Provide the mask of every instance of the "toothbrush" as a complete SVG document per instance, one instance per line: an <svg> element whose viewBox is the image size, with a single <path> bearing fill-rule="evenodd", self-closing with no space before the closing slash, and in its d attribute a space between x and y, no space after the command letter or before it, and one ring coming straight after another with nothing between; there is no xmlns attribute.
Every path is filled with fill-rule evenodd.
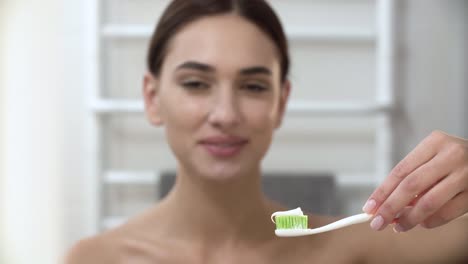
<svg viewBox="0 0 468 264"><path fill-rule="evenodd" d="M311 229L307 228L307 215L304 215L300 207L295 209L287 211L273 213L271 217L272 221L276 224L275 234L280 237L293 237L311 235L326 232L344 227L369 221L372 217L372 215L364 213L351 216L342 219L324 226L316 228Z"/></svg>

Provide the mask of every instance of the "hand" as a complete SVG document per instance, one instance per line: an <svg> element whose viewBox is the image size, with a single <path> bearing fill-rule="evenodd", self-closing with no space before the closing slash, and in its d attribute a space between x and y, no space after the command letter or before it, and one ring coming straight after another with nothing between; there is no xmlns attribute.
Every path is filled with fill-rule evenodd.
<svg viewBox="0 0 468 264"><path fill-rule="evenodd" d="M384 181L372 194L363 209L367 213L374 214L371 226L374 230L383 230L388 224L395 223L394 229L397 233L409 230L418 225L428 228L438 227L468 212L468 140L451 136L439 131L436 131L426 138L395 167Z"/></svg>

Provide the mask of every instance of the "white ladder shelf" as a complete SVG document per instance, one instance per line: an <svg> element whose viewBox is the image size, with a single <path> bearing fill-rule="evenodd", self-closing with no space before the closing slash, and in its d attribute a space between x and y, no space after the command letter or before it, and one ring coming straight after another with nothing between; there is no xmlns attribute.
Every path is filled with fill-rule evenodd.
<svg viewBox="0 0 468 264"><path fill-rule="evenodd" d="M338 176L338 181L346 182L348 178L350 184L376 184L382 180L390 169L392 164L392 134L391 119L394 106L393 94L394 86L394 22L395 4L393 0L376 0L376 13L377 29L370 31L363 30L345 31L331 28L316 30L312 30L305 28L286 28L287 35L292 41L297 40L306 41L365 42L374 43L377 60L377 68L376 97L374 103L346 102L325 102L291 101L287 110L290 115L320 116L324 115L345 116L373 116L378 118L378 124L375 133L376 142L375 147L377 158L375 175L369 175L371 181L363 181L353 176ZM95 204L91 208L96 224L96 232L102 227L107 228L122 222L123 218L103 215L101 196L103 186L107 184L126 184L130 183L155 184L159 181L157 172L113 172L107 168L103 168L101 161L104 154L102 147L103 131L101 125L102 115L114 115L143 112L143 105L141 100L112 100L101 97L102 74L101 69L103 65L101 49L103 40L110 41L117 39L145 39L150 37L154 26L146 25L131 25L101 24L101 17L103 13L101 9L102 3L97 0L86 0L87 10L87 17L86 70L86 87L89 109L87 120L87 136L88 140L87 151L87 172L89 177L93 182L93 195L90 199Z"/></svg>

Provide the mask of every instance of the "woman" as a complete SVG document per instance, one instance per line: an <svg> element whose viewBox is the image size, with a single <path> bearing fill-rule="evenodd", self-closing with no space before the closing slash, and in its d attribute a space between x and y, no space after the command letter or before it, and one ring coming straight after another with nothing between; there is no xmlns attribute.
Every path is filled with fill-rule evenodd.
<svg viewBox="0 0 468 264"><path fill-rule="evenodd" d="M309 263L461 263L468 260L468 222L464 219L453 220L468 211L468 141L436 132L427 138L394 169L386 180L371 196L364 210L375 215L370 228L364 224L308 237L289 239L275 237L270 215L274 212L287 209L263 197L260 186L260 164L270 145L274 131L281 123L290 91L288 76L289 60L286 40L280 22L267 3L261 0L175 0L169 6L161 18L151 42L148 57L148 72L145 76L143 91L147 118L155 126L164 126L169 144L178 161L177 180L169 195L154 207L117 228L78 243L68 254L67 263ZM428 228L442 226L431 231L419 227L407 234L398 234L385 227L397 218L395 230L400 232L408 230L419 224ZM334 220L328 217L309 215L311 226L320 226Z"/></svg>

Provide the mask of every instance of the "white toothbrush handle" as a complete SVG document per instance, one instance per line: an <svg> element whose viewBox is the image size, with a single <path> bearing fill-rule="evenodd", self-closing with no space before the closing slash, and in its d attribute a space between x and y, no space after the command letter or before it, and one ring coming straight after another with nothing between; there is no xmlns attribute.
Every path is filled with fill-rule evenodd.
<svg viewBox="0 0 468 264"><path fill-rule="evenodd" d="M318 233L320 232L324 232L344 227L369 221L371 218L373 216L365 213L360 214L347 217L319 228L311 229L309 230L313 230Z"/></svg>
<svg viewBox="0 0 468 264"><path fill-rule="evenodd" d="M348 226L365 222L369 221L373 216L365 213L356 215L350 216L329 224L318 228L310 229L279 229L275 230L275 235L282 237L290 237L310 235L329 231L341 228Z"/></svg>

